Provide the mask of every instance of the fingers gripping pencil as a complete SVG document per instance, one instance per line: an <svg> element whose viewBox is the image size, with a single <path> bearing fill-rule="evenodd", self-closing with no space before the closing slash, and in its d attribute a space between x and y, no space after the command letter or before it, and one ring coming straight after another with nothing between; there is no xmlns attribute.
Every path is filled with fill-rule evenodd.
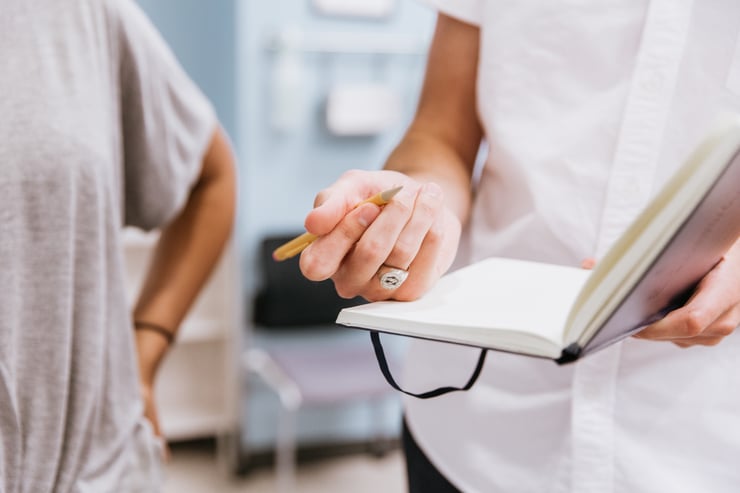
<svg viewBox="0 0 740 493"><path fill-rule="evenodd" d="M307 232L282 245L273 251L272 256L275 261L282 261L291 258L299 254L316 239L319 238L315 235ZM399 186L379 193L355 205L355 208L366 203L373 203L379 206L387 204L403 187Z"/></svg>

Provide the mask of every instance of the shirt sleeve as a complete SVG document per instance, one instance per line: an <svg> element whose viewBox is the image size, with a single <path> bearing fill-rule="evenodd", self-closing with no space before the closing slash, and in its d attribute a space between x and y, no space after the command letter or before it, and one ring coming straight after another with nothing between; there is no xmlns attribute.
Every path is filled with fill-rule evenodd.
<svg viewBox="0 0 740 493"><path fill-rule="evenodd" d="M469 24L479 26L482 12L482 2L486 0L417 0L438 10L439 12Z"/></svg>
<svg viewBox="0 0 740 493"><path fill-rule="evenodd" d="M115 35L114 43L118 48L123 159L123 174L124 224L148 229L164 226L183 207L193 185L200 173L204 156L217 124L215 112L210 102L186 74L157 30L133 0L109 0L114 11Z"/></svg>

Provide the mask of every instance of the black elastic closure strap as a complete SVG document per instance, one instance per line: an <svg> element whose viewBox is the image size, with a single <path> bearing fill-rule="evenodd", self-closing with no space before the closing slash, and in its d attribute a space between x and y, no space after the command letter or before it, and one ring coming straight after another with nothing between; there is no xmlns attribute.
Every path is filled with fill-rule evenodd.
<svg viewBox="0 0 740 493"><path fill-rule="evenodd" d="M581 356L582 348L576 343L572 343L567 347L563 350L561 356L555 361L559 364L565 364L573 362L577 360Z"/></svg>
<svg viewBox="0 0 740 493"><path fill-rule="evenodd" d="M450 386L442 387L421 393L413 393L402 389L396 382L391 374L383 348L380 339L380 334L375 331L370 331L371 340L374 348L376 357L381 371L389 385L395 389L407 395L421 399L426 399L440 396L452 392L469 390L477 380L482 370L488 350L482 349L477 363L473 373L467 383L462 387L454 387Z"/></svg>

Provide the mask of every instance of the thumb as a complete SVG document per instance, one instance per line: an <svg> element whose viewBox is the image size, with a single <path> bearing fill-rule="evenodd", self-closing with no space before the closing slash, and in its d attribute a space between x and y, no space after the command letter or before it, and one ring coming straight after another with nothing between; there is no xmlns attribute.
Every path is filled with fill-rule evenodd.
<svg viewBox="0 0 740 493"><path fill-rule="evenodd" d="M314 208L308 213L304 222L305 229L311 233L320 236L330 233L348 213L354 209L361 201L365 199L368 192L358 187L345 186L338 183L333 186L322 191L317 195L314 204Z"/></svg>
<svg viewBox="0 0 740 493"><path fill-rule="evenodd" d="M314 209L309 212L304 222L304 226L308 232L320 236L330 233L350 211L357 207L361 202L376 194L393 187L409 183L409 178L403 174L393 171L382 170L378 171L349 170L330 186L317 194L314 203Z"/></svg>

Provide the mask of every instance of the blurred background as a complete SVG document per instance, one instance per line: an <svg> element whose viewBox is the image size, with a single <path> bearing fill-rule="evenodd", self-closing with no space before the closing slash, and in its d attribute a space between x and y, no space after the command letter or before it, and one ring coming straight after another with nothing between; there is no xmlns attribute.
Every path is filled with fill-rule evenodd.
<svg viewBox="0 0 740 493"><path fill-rule="evenodd" d="M162 426L173 453L168 467L167 492L236 491L262 492L405 491L405 478L399 446L401 415L400 399L381 378L367 332L335 326L333 322L339 308L362 301L338 299L329 283L312 283L301 278L296 259L277 264L268 257L273 247L302 231L302 222L316 194L349 168L377 169L400 137L415 110L434 20L433 12L411 0L138 0L191 76L211 100L234 145L239 162L240 198L237 229L230 248L182 328L178 341L165 362L156 388ZM130 291L137 290L156 235L127 230L126 245ZM384 340L396 371L406 342L389 336Z"/></svg>

